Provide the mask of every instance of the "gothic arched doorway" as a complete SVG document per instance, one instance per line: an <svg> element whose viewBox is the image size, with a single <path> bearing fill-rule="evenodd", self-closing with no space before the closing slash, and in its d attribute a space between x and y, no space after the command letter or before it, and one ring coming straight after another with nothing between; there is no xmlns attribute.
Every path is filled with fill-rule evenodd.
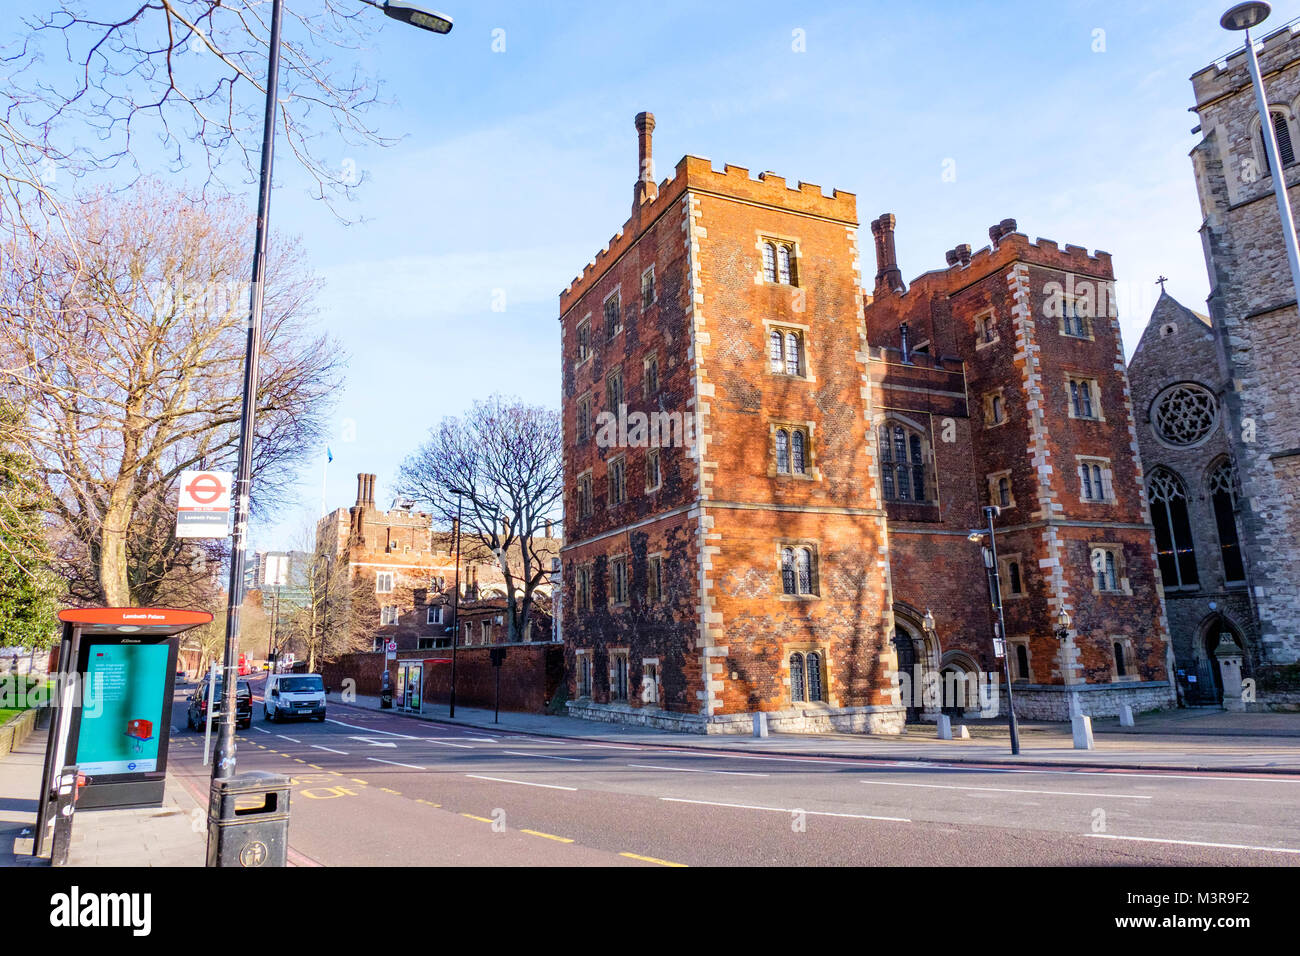
<svg viewBox="0 0 1300 956"><path fill-rule="evenodd" d="M901 624L896 624L893 639L897 660L897 670L899 674L900 702L906 707L906 723L919 723L921 712L921 688L918 684L922 669L917 667L918 657L916 646L916 640L908 628Z"/></svg>

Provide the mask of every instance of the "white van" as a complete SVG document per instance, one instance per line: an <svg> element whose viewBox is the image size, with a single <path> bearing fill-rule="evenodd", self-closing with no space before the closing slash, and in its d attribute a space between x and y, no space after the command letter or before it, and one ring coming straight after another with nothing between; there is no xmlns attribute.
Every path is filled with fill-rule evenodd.
<svg viewBox="0 0 1300 956"><path fill-rule="evenodd" d="M268 721L275 721L284 718L309 717L324 721L326 717L326 690L320 674L268 674L264 692L264 718Z"/></svg>

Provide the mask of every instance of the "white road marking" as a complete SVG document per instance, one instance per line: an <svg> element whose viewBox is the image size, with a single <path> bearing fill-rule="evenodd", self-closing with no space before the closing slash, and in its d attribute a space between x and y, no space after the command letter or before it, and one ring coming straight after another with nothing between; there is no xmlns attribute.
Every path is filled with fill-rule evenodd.
<svg viewBox="0 0 1300 956"><path fill-rule="evenodd" d="M575 792L579 788L522 781L503 778L471 774L465 774L466 777L496 782L515 784L533 787Z"/></svg>
<svg viewBox="0 0 1300 956"><path fill-rule="evenodd" d="M1300 849L1292 848L1272 847L1228 844L1207 842L1151 838L1095 833L1082 834L1089 837L1140 842L1234 849L1294 854L1300 854Z"/></svg>
<svg viewBox="0 0 1300 956"><path fill-rule="evenodd" d="M808 810L800 808L787 808L747 805L680 798L666 797L659 797L661 801L711 806L785 813L790 814L797 812L804 813L808 815L882 821L911 823L911 819L895 817Z"/></svg>
<svg viewBox="0 0 1300 956"><path fill-rule="evenodd" d="M477 741L478 742L494 743L498 742L496 738L466 736L462 739Z"/></svg>
<svg viewBox="0 0 1300 956"><path fill-rule="evenodd" d="M395 749L397 745L390 741L377 741L370 737L353 735L349 739L363 742L374 747L385 747Z"/></svg>
<svg viewBox="0 0 1300 956"><path fill-rule="evenodd" d="M650 769L676 772L705 773L727 775L735 775L757 777L769 777L767 773L761 773L704 769L680 768L657 765L649 765L627 764L628 767L643 769Z"/></svg>
<svg viewBox="0 0 1300 956"><path fill-rule="evenodd" d="M348 752L343 751L319 745L311 745L314 749L318 749L329 752L342 755L348 755Z"/></svg>
<svg viewBox="0 0 1300 956"><path fill-rule="evenodd" d="M270 734L270 731L260 727L255 727L252 728L256 731L261 732L265 734Z"/></svg>
<svg viewBox="0 0 1300 956"><path fill-rule="evenodd" d="M1284 784L1300 784L1300 778L1281 779L1265 774L1244 774L1240 776L1209 776L1198 774L1131 772L1120 770L1088 769L1070 769L1056 770L1017 768L986 768L982 770L975 768L948 768L967 770L971 772L1044 774L1076 774L1095 775L1114 778L1180 779L1187 780L1240 782L1248 781Z"/></svg>
<svg viewBox="0 0 1300 956"><path fill-rule="evenodd" d="M444 746L454 747L462 749L474 749L472 745L455 743L450 741L446 741L432 738L427 738L428 742Z"/></svg>
<svg viewBox="0 0 1300 956"><path fill-rule="evenodd" d="M942 785L863 780L858 782L870 785L950 790L1050 795L1078 796L1094 798L1117 799L1154 799L1149 795L1131 795L1100 792L1075 792L986 787L969 787L954 785Z"/></svg>
<svg viewBox="0 0 1300 956"><path fill-rule="evenodd" d="M284 735L280 734L275 734L278 738L287 740L296 743L301 743L301 740Z"/></svg>
<svg viewBox="0 0 1300 956"><path fill-rule="evenodd" d="M581 762L582 758L565 757L536 753L509 751L503 751L503 753L511 755L568 761Z"/></svg>
<svg viewBox="0 0 1300 956"><path fill-rule="evenodd" d="M418 770L425 770L425 767L407 764L394 761L385 760L380 758L370 757L365 758L372 761Z"/></svg>
<svg viewBox="0 0 1300 956"><path fill-rule="evenodd" d="M362 730L370 734L389 736L406 739L419 739L411 735L403 734L392 732L370 727L366 727L349 724L332 718L327 718L327 722L352 729Z"/></svg>

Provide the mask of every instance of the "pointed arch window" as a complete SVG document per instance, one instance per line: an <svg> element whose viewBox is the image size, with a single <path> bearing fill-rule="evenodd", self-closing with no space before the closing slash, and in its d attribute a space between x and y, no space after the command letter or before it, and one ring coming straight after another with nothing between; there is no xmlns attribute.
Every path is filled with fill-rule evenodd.
<svg viewBox="0 0 1300 956"><path fill-rule="evenodd" d="M806 596L815 594L816 576L815 557L811 547L786 546L781 549L781 568L783 593L790 595L802 595Z"/></svg>
<svg viewBox="0 0 1300 956"><path fill-rule="evenodd" d="M776 372L782 372L784 359L783 352L783 336L781 331L777 329L772 329L769 334L769 360L771 371Z"/></svg>
<svg viewBox="0 0 1300 956"><path fill-rule="evenodd" d="M1229 460L1223 459L1211 470L1207 484L1215 516L1221 555L1226 583L1235 584L1243 583L1246 579L1239 542L1235 515L1237 499L1237 477L1235 469Z"/></svg>
<svg viewBox="0 0 1300 956"><path fill-rule="evenodd" d="M777 471L781 474L788 474L790 470L790 435L788 430L782 428L777 430L775 439L776 443Z"/></svg>
<svg viewBox="0 0 1300 956"><path fill-rule="evenodd" d="M777 281L776 247L774 243L770 242L764 242L762 247L763 269L764 281L773 283Z"/></svg>
<svg viewBox="0 0 1300 956"><path fill-rule="evenodd" d="M1272 122L1280 156L1284 167L1289 166L1295 162L1294 146L1291 135L1290 124L1285 113L1280 110L1270 110L1270 118ZM1262 128L1258 132L1260 154L1263 158L1264 171L1271 172L1271 165Z"/></svg>
<svg viewBox="0 0 1300 956"><path fill-rule="evenodd" d="M1156 540L1158 561L1165 589L1187 589L1197 587L1199 582L1190 523L1186 488L1180 477L1168 469L1158 467L1152 473L1149 485L1149 499Z"/></svg>
<svg viewBox="0 0 1300 956"><path fill-rule="evenodd" d="M1021 643L1016 645L1016 653L1018 676L1020 680L1028 681L1031 678L1027 651L1025 644Z"/></svg>

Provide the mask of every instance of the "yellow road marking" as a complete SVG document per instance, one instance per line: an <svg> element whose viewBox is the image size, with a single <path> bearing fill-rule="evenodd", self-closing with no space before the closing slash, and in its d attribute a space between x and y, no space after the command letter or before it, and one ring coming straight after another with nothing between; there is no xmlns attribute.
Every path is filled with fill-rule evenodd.
<svg viewBox="0 0 1300 956"><path fill-rule="evenodd" d="M671 867L687 867L687 864L676 863L660 859L627 852L623 852L618 855L625 857L656 864Z"/></svg>
<svg viewBox="0 0 1300 956"><path fill-rule="evenodd" d="M357 795L355 792L341 787L330 787L326 788L319 788L305 789L300 792L302 796L313 799L328 799L346 795L351 796Z"/></svg>
<svg viewBox="0 0 1300 956"><path fill-rule="evenodd" d="M439 804L433 803L422 798L416 798L416 802L424 804L433 807L439 808L442 806Z"/></svg>
<svg viewBox="0 0 1300 956"><path fill-rule="evenodd" d="M574 840L542 832L529 829L521 829L520 832L538 836L544 838L563 843L573 843Z"/></svg>
<svg viewBox="0 0 1300 956"><path fill-rule="evenodd" d="M354 782L363 785L367 785L367 782L359 778L350 778Z"/></svg>
<svg viewBox="0 0 1300 956"><path fill-rule="evenodd" d="M296 763L297 762L305 764L307 763L304 759L298 758L291 758L294 759Z"/></svg>
<svg viewBox="0 0 1300 956"><path fill-rule="evenodd" d="M397 795L400 795L400 792L392 789L381 787L381 791L384 792Z"/></svg>
<svg viewBox="0 0 1300 956"><path fill-rule="evenodd" d="M482 817L467 813L461 813L460 815L480 822L493 823L492 819Z"/></svg>
<svg viewBox="0 0 1300 956"><path fill-rule="evenodd" d="M309 763L308 766L313 768L314 769L318 770L322 770L325 769L317 765Z"/></svg>

